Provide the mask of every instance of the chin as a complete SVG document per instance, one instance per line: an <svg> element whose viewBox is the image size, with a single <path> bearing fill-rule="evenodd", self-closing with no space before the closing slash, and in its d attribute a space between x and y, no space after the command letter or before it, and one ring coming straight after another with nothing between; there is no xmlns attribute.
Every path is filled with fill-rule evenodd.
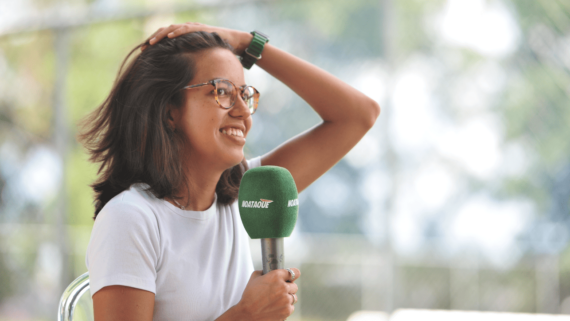
<svg viewBox="0 0 570 321"><path fill-rule="evenodd" d="M242 151L241 153L232 153L232 155L231 156L225 159L226 168L230 168L234 166L239 164L244 159L244 155Z"/></svg>

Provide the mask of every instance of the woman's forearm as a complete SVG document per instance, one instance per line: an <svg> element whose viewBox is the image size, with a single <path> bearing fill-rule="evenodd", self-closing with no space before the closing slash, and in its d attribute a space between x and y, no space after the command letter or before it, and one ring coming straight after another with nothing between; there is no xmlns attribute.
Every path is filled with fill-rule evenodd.
<svg viewBox="0 0 570 321"><path fill-rule="evenodd" d="M262 58L257 61L257 65L279 80L290 88L310 105L320 116L325 122L340 123L350 123L369 128L373 125L380 112L380 107L376 102L360 92L329 73L268 43L262 52ZM236 54L242 55L251 42L253 37L250 33L193 23L177 25L172 25L156 32L150 41L151 45L155 43L168 34L168 37L175 37L189 32L201 30L218 33L234 47Z"/></svg>
<svg viewBox="0 0 570 321"><path fill-rule="evenodd" d="M262 59L257 61L257 65L282 82L290 88L310 105L320 116L326 122L339 122L354 121L363 122L371 127L380 113L380 108L376 102L360 92L329 73L270 44L266 44L262 54Z"/></svg>
<svg viewBox="0 0 570 321"><path fill-rule="evenodd" d="M362 138L374 124L380 113L380 107L376 102L331 74L305 61L271 45L266 43L261 59L257 61L257 65L289 87L315 110L323 120L322 123L292 138L275 149L262 157L262 165L269 165L280 166L288 169L295 180L299 193L306 188L344 157Z"/></svg>

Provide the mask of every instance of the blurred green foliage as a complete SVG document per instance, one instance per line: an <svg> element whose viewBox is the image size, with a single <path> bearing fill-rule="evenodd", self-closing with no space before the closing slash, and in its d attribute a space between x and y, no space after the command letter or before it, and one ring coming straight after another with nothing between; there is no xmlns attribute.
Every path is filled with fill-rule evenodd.
<svg viewBox="0 0 570 321"><path fill-rule="evenodd" d="M521 33L520 46L515 53L498 61L508 75L506 87L488 108L500 117L505 130L503 145L519 143L526 149L531 165L524 175L487 183L473 179L468 184L472 191L491 190L498 199L530 199L540 215L569 228L570 183L564 175L570 166L570 109L567 104L570 93L570 68L563 45L570 33L570 2L558 0L546 1L521 0L505 2L514 15ZM348 60L385 59L390 53L391 68L396 69L416 54L432 58L443 71L445 81L435 86L442 99L440 108L450 120L469 116L446 100L452 84L462 75L477 67L487 58L468 48L446 48L461 58L457 63L449 62L447 56L438 56L443 48L434 39L434 32L428 26L445 4L444 0L425 1L417 0L392 1L391 10L375 0L343 1L290 1L262 2L253 9L265 11L271 21L289 22L300 47L294 47L316 60L326 57L315 64L345 65ZM71 30L65 97L70 149L65 159L65 179L67 206L67 227L71 256L71 273L78 275L85 271L84 255L93 222L93 195L89 186L97 176L98 165L88 162L86 153L74 139L79 121L103 102L110 91L121 63L128 52L149 36L149 27L155 17L92 24ZM55 68L54 33L48 30L0 37L0 52L9 67L5 77L6 97L0 97L0 146L7 141L17 141L22 155L37 144L51 145L53 131L52 111ZM29 228L18 226L9 233L9 242L18 246L19 252L0 251L0 303L18 291L13 284L34 276L38 261L38 244L46 240L54 241L57 236L43 230L41 224L54 222L54 200L46 204L23 206L19 222L38 224ZM308 320L343 320L359 306L362 292L358 281L351 280L331 286L327 274L359 274L358 268L337 269L325 264L304 264L303 270L305 282L302 287L304 317ZM482 309L506 309L511 311L534 312L536 287L529 269L515 267L509 271L481 271L479 295ZM316 117L299 99L285 95L266 98L267 110L256 115L260 123L275 124L272 134L254 146L247 146L249 156L257 156L315 123ZM451 307L449 269L425 267L403 267L398 276L403 285L398 294L403 306L446 309ZM324 229L316 232L361 233L356 214L337 218L325 217L313 203L308 207ZM225 26L234 22L221 19L217 8L175 13L161 18L169 23L192 21ZM570 297L570 251L568 247L560 255L560 298ZM335 168L343 179L356 181L357 172L344 163ZM61 2L55 0L34 1L39 10ZM243 18L233 14L242 7L223 8L226 16L238 20ZM530 230L525 241L530 245L525 249L527 257L533 256ZM284 112L272 114L271 107L285 101ZM363 209L355 204L346 210L352 213L360 213ZM0 176L0 192L4 189L8 178ZM391 20L394 28L384 33L387 20ZM307 110L301 120L295 112L302 108ZM427 294L432 301L415 300ZM505 301L484 301L494 297ZM141 7L140 1L128 2ZM391 53L386 46L391 40ZM4 223L8 218L0 217Z"/></svg>

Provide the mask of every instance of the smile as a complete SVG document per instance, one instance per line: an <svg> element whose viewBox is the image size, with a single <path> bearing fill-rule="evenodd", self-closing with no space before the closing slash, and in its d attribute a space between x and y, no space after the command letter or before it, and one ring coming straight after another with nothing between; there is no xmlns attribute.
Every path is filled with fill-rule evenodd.
<svg viewBox="0 0 570 321"><path fill-rule="evenodd" d="M244 137L244 134L242 130L241 129L233 128L224 128L219 131L223 133L223 134L233 136L240 137Z"/></svg>

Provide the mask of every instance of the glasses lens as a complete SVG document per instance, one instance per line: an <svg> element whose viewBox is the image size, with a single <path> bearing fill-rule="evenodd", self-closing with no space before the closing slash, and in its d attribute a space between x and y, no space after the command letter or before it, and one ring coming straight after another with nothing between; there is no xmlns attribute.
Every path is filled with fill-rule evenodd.
<svg viewBox="0 0 570 321"><path fill-rule="evenodd" d="M236 97L236 93L235 88L230 82L224 80L220 80L215 83L216 85L216 98L219 104L224 108L231 108L235 101Z"/></svg>
<svg viewBox="0 0 570 321"><path fill-rule="evenodd" d="M247 86L244 90L243 95L243 99L246 103L251 114L254 114L258 106L259 96L259 92L254 88L250 86Z"/></svg>

